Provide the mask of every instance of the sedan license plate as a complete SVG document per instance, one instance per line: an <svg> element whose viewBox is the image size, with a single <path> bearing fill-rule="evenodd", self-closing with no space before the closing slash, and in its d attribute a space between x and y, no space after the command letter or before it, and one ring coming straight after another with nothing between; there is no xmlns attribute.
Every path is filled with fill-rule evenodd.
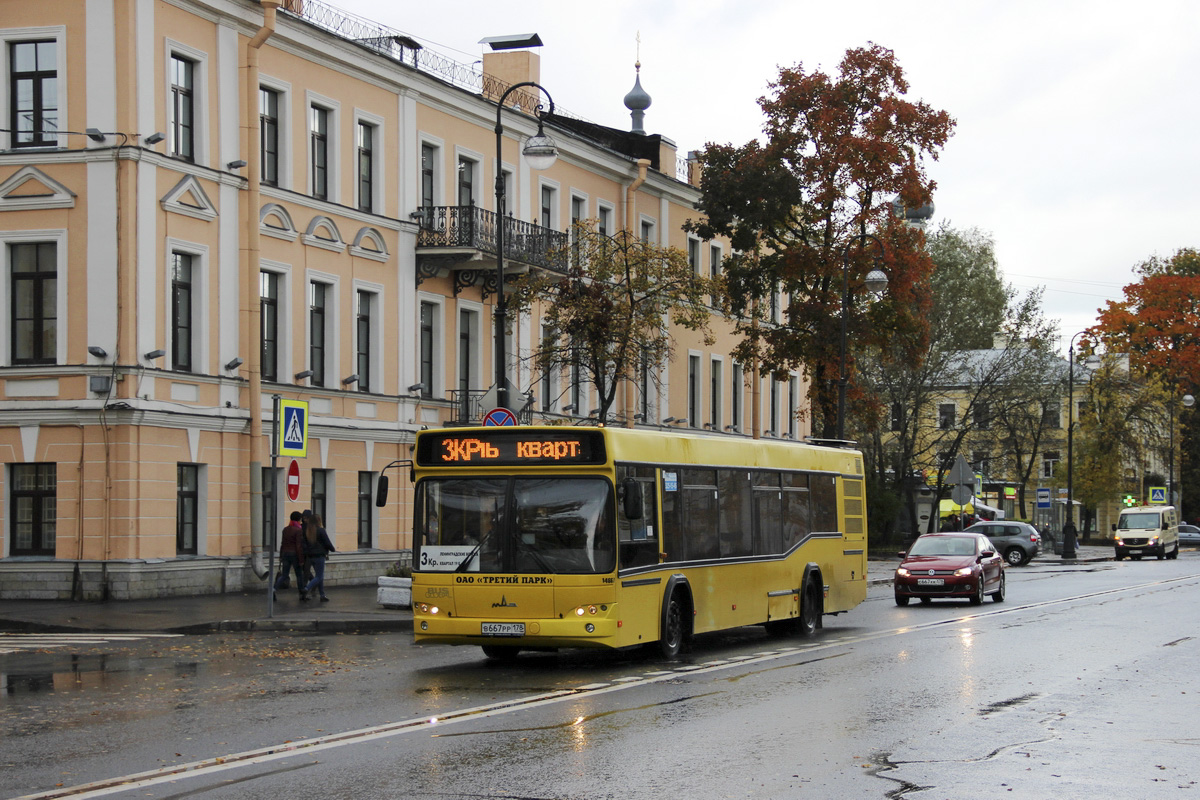
<svg viewBox="0 0 1200 800"><path fill-rule="evenodd" d="M481 634L485 636L510 637L517 637L525 635L525 623L510 623L482 622Z"/></svg>
<svg viewBox="0 0 1200 800"><path fill-rule="evenodd" d="M917 585L922 586L944 586L944 579L940 578L921 578L917 580Z"/></svg>

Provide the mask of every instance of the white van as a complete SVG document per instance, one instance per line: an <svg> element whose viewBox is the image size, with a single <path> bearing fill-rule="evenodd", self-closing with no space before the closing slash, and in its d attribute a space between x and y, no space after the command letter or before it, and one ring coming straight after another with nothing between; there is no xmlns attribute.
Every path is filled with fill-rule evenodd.
<svg viewBox="0 0 1200 800"><path fill-rule="evenodd" d="M1178 516L1174 506L1149 506L1127 509L1121 512L1118 522L1113 525L1115 554L1115 560L1119 561L1127 556L1138 560L1144 555L1156 555L1158 559L1178 557L1179 547Z"/></svg>

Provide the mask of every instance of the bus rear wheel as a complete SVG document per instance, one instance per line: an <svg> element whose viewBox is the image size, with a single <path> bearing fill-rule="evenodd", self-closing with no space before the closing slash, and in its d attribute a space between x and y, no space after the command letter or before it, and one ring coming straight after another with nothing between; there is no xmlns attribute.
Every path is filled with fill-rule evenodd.
<svg viewBox="0 0 1200 800"><path fill-rule="evenodd" d="M659 643L659 649L662 656L667 659L673 659L677 657L682 648L685 633L684 612L684 606L677 591L671 595L665 615Z"/></svg>
<svg viewBox="0 0 1200 800"><path fill-rule="evenodd" d="M807 637L814 636L820 624L822 605L821 597L814 583L809 582L805 589L801 605L801 612L798 629L801 636Z"/></svg>

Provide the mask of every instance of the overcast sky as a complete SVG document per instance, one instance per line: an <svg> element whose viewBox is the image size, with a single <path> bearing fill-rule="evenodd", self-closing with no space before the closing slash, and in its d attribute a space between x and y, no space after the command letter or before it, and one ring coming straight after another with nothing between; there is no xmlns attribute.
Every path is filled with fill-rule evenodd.
<svg viewBox="0 0 1200 800"><path fill-rule="evenodd" d="M1096 311L1134 280L1133 266L1152 255L1169 256L1181 247L1200 246L1200 45L1200 4L1192 0L1144 0L1131 4L1042 0L887 2L856 0L817 3L800 0L606 0L602 3L506 2L401 3L394 0L328 0L332 5L412 35L426 46L467 64L482 57L482 37L535 32L541 36L541 81L560 107L591 121L623 129L631 124L622 99L633 84L639 34L642 86L653 99L644 127L676 141L681 155L711 142L742 144L761 135L762 117L757 102L783 65L834 73L846 50L873 42L893 50L910 84L909 96L946 111L958 121L955 133L929 172L937 183L935 220L991 234L1005 279L1021 292L1045 286L1044 308L1065 339L1095 322Z"/></svg>

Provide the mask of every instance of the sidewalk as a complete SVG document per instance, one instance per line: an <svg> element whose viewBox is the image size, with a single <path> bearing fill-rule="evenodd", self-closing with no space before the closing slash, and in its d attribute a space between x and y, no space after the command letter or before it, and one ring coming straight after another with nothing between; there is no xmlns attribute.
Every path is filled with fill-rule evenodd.
<svg viewBox="0 0 1200 800"><path fill-rule="evenodd" d="M0 632L150 632L195 634L228 631L355 632L412 631L412 609L383 608L376 601L376 585L354 586L328 586L329 602L299 602L295 590L279 590L271 618L267 616L267 595L263 592L101 602L79 602L52 600L0 600Z"/></svg>
<svg viewBox="0 0 1200 800"><path fill-rule="evenodd" d="M363 632L412 631L413 618L411 609L382 608L376 601L376 585L329 586L329 603L299 602L293 590L280 591L268 618L266 592L103 602L78 602L51 600L0 600L0 632L153 632L194 634L227 631L291 632ZM1033 569L1091 563L1112 560L1112 548L1090 545L1078 547L1078 557L1072 561L1043 550L1029 565L1013 569ZM872 559L868 563L868 584L889 585L900 559Z"/></svg>

